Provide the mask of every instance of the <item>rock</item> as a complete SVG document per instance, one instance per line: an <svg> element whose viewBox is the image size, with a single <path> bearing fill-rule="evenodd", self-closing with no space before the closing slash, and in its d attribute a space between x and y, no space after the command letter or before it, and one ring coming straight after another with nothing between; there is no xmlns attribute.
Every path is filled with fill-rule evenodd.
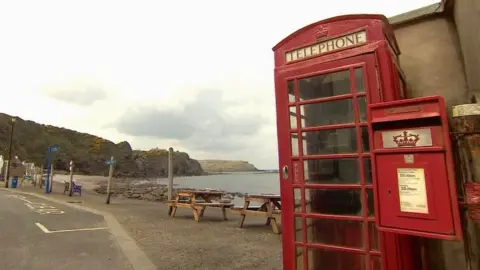
<svg viewBox="0 0 480 270"><path fill-rule="evenodd" d="M157 198L156 197L150 193L146 193L148 194L144 194L142 197L142 199L146 200L153 201Z"/></svg>
<svg viewBox="0 0 480 270"><path fill-rule="evenodd" d="M93 188L93 192L94 191L100 194L106 194L107 192L107 185L100 184Z"/></svg>
<svg viewBox="0 0 480 270"><path fill-rule="evenodd" d="M168 197L168 189L166 185L154 184L150 182L144 183L132 182L134 183L127 183L117 180L116 183L117 187L115 191L114 191L118 197L126 198L131 199L136 199L152 201L165 201ZM106 194L107 184L102 183L97 186L92 190L100 194Z"/></svg>
<svg viewBox="0 0 480 270"><path fill-rule="evenodd" d="M137 183L139 182L123 183L120 181L116 181L117 185L115 192L119 198L123 198L143 200L154 201L166 201L168 198L168 188L166 185L151 183L153 182L145 182ZM236 197L244 198L245 194L244 193L236 192L227 192L225 196L222 197L221 202L230 202ZM106 194L107 184L101 184L96 186L93 190L98 193L102 194ZM175 188L173 191L173 197L175 197L177 191ZM193 190L195 189L189 188L180 188L183 190ZM117 187L121 187L120 189Z"/></svg>

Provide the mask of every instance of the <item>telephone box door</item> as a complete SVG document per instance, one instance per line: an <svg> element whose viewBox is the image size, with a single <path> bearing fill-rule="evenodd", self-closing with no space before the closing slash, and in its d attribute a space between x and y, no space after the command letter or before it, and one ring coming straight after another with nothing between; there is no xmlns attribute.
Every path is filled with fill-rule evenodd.
<svg viewBox="0 0 480 270"><path fill-rule="evenodd" d="M380 235L375 226L374 208L369 136L367 125L366 107L369 102L377 102L381 100L374 54L366 54L333 62L316 64L299 68L282 71L276 70L277 106L279 149L281 176L284 269L382 270L382 256Z"/></svg>

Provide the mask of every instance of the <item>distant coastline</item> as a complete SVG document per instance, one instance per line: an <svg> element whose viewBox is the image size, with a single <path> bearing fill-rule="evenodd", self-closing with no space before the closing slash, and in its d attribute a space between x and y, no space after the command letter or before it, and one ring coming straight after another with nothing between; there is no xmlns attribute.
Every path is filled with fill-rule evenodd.
<svg viewBox="0 0 480 270"><path fill-rule="evenodd" d="M278 170L258 170L254 171L244 171L220 172L205 172L201 175L209 176L207 175L221 175L238 174L242 174L240 173L247 174L260 174L277 173L280 171Z"/></svg>
<svg viewBox="0 0 480 270"><path fill-rule="evenodd" d="M277 173L280 171L277 169L273 169L271 170L259 170L259 172L266 173Z"/></svg>
<svg viewBox="0 0 480 270"><path fill-rule="evenodd" d="M259 171L255 166L247 161L239 160L225 160L207 159L205 160L198 160L199 163L204 173L211 174L225 173L240 172L254 172Z"/></svg>

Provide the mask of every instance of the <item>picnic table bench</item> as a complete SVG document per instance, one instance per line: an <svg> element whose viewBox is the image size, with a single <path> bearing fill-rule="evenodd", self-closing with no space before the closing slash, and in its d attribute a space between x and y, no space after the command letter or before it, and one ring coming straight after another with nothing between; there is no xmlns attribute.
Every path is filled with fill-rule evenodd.
<svg viewBox="0 0 480 270"><path fill-rule="evenodd" d="M24 175L22 179L20 181L19 187L23 187L24 182L26 181L30 181L30 182L33 186L34 181L33 177L30 175Z"/></svg>
<svg viewBox="0 0 480 270"><path fill-rule="evenodd" d="M76 192L77 193L81 196L82 190L82 186L80 185L75 184L75 182L72 182L72 194L73 196ZM65 181L64 182L64 190L63 194L70 191L70 183Z"/></svg>
<svg viewBox="0 0 480 270"><path fill-rule="evenodd" d="M258 216L262 216L266 217L266 225L271 225L274 233L280 233L277 222L276 223L276 218L281 216L281 212L280 195L270 194L247 194L244 198L244 206L234 207L230 208L232 212L241 214L240 222L239 223L239 227L242 228L244 224L245 219L247 215ZM250 206L250 202L258 202L262 204L259 206Z"/></svg>
<svg viewBox="0 0 480 270"><path fill-rule="evenodd" d="M169 201L168 205L171 209L170 216L175 217L177 208L179 207L192 209L194 218L197 223L204 214L206 207L212 207L221 208L222 210L223 219L227 221L226 209L230 208L235 205L228 201L222 200L223 191L201 190L178 190L175 200Z"/></svg>

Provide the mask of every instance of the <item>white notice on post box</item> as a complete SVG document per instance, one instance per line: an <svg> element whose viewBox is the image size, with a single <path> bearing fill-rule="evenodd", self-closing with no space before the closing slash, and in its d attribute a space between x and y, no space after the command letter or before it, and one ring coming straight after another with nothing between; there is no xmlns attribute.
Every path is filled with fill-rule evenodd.
<svg viewBox="0 0 480 270"><path fill-rule="evenodd" d="M399 190L400 206L400 210L403 212L410 212L417 213L428 214L428 209L424 169L422 168L398 168L397 173Z"/></svg>

